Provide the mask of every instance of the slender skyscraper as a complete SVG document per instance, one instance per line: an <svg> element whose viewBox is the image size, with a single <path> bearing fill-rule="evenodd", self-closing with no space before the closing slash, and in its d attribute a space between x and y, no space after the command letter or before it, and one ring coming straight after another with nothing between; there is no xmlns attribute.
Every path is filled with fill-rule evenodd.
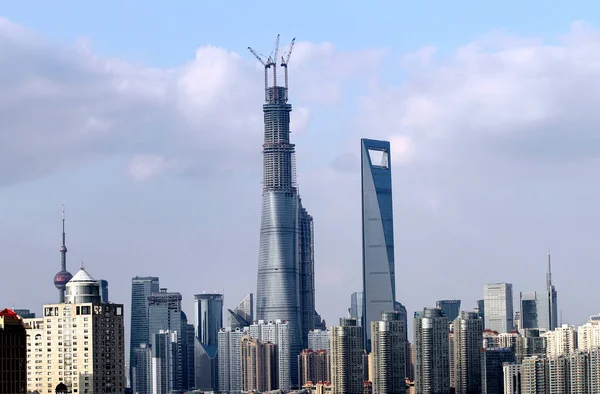
<svg viewBox="0 0 600 394"><path fill-rule="evenodd" d="M394 248L391 169L390 152L390 143L386 141L381 141L361 139L361 148L362 208L363 254L363 314L362 323L364 339L364 347L370 352L371 321L379 321L383 312L393 312L396 298L395 287Z"/></svg>
<svg viewBox="0 0 600 394"><path fill-rule="evenodd" d="M195 325L196 336L194 345L195 353L195 372L196 388L201 390L214 391L218 389L218 332L223 326L223 294L210 294L204 293L195 295Z"/></svg>
<svg viewBox="0 0 600 394"><path fill-rule="evenodd" d="M65 222L65 216L64 203L62 209L62 244L60 249L61 259L61 270L55 275L54 280L55 287L59 290L59 303L64 303L64 300L66 284L70 281L72 277L71 273L67 271L66 266L66 257L67 249L66 245Z"/></svg>
<svg viewBox="0 0 600 394"><path fill-rule="evenodd" d="M549 330L553 330L559 326L558 318L557 297L557 293L555 288L552 282L551 265L551 257L549 253L548 257L547 268L547 284L548 304Z"/></svg>
<svg viewBox="0 0 600 394"><path fill-rule="evenodd" d="M298 193L295 172L295 146L290 141L290 113L292 108L288 101L288 64L294 41L280 60L285 73L285 86L277 86L278 45L280 40L278 35L274 51L268 58L264 59L249 48L265 68L265 103L263 107L264 121L262 213L259 252L257 287L257 319L266 321L285 320L290 324L290 336L292 385L297 386L297 356L307 344L307 334L314 326L315 315L314 302L313 219L303 207ZM269 76L269 70L272 70L272 85Z"/></svg>

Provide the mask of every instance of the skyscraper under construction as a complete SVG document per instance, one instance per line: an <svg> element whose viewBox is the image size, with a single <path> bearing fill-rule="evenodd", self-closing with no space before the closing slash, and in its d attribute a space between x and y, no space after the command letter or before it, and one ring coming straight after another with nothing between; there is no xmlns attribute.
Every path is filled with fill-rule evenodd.
<svg viewBox="0 0 600 394"><path fill-rule="evenodd" d="M313 219L304 208L298 193L295 172L295 146L290 141L290 113L292 108L288 101L288 64L295 40L280 60L278 56L279 35L274 50L268 57L261 56L249 48L265 68L265 102L263 106L264 120L262 216L261 223L256 301L257 309L257 319L267 321L288 320L290 329L290 361L292 385L297 385L297 357L303 347L307 347L307 333L314 328L315 316L313 233ZM285 86L277 86L277 67L279 62L285 73Z"/></svg>

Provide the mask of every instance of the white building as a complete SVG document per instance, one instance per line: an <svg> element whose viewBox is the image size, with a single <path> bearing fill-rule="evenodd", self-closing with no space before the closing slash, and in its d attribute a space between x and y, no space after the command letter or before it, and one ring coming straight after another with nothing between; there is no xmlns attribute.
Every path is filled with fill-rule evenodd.
<svg viewBox="0 0 600 394"><path fill-rule="evenodd" d="M546 353L548 357L557 356L568 356L577 349L577 333L574 327L564 324L560 327L555 329L555 330L543 333L541 336L546 338Z"/></svg>
<svg viewBox="0 0 600 394"><path fill-rule="evenodd" d="M564 394L569 393L569 359L565 356L554 356L548 358L547 365L548 363L548 381L547 385L548 389L547 394Z"/></svg>
<svg viewBox="0 0 600 394"><path fill-rule="evenodd" d="M532 356L524 359L521 366L521 394L548 394L548 359L544 357Z"/></svg>
<svg viewBox="0 0 600 394"><path fill-rule="evenodd" d="M519 387L520 389L521 375L521 365L512 363L510 364L509 363L503 365L504 392L504 394L520 394Z"/></svg>
<svg viewBox="0 0 600 394"><path fill-rule="evenodd" d="M238 328L234 329L227 328L219 330L218 337L218 345L219 351L218 355L219 389L220 392L233 392L238 393L242 391L241 370L241 340L244 335L248 333L248 329L242 329Z"/></svg>
<svg viewBox="0 0 600 394"><path fill-rule="evenodd" d="M321 350L327 350L329 353L330 345L330 334L329 329L325 330L315 329L308 332L308 348L314 351Z"/></svg>
<svg viewBox="0 0 600 394"><path fill-rule="evenodd" d="M43 318L24 319L27 329L27 391L37 391L41 394L53 394L56 386L62 382L68 386L70 392L81 394L122 394L125 388L125 370L123 304L101 303L99 284L82 268L67 285L66 294L66 303L43 305ZM80 303L68 303L74 300L85 300Z"/></svg>
<svg viewBox="0 0 600 394"><path fill-rule="evenodd" d="M592 348L589 352L589 363L590 385L590 393L600 393L600 347L597 348Z"/></svg>
<svg viewBox="0 0 600 394"><path fill-rule="evenodd" d="M485 321L484 328L503 333L511 332L514 328L513 297L512 284L508 283L484 284L484 299Z"/></svg>
<svg viewBox="0 0 600 394"><path fill-rule="evenodd" d="M590 393L589 386L590 381L589 370L589 353L586 351L581 351L570 354L569 358L569 382L571 393Z"/></svg>
<svg viewBox="0 0 600 394"><path fill-rule="evenodd" d="M406 357L405 351L406 347L405 340L406 336L404 322L400 320L400 316L398 312L382 312L381 321L375 321L371 322L372 372L368 375L372 383L373 394L399 393L405 391L406 367L405 369Z"/></svg>
<svg viewBox="0 0 600 394"><path fill-rule="evenodd" d="M278 371L278 377L279 389L286 391L291 390L291 357L289 331L289 322L280 320L265 322L260 320L249 327L250 336L263 342L270 342L277 345Z"/></svg>
<svg viewBox="0 0 600 394"><path fill-rule="evenodd" d="M600 315L595 315L590 317L590 319L587 323L583 325L578 327L577 333L578 341L578 350L589 350L595 347L600 347Z"/></svg>

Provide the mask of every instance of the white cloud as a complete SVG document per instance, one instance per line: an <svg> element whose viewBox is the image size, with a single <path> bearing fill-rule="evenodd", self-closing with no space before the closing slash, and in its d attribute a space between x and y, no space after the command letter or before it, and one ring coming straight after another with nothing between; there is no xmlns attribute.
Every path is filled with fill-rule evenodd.
<svg viewBox="0 0 600 394"><path fill-rule="evenodd" d="M131 160L128 167L128 172L131 177L140 182L144 182L161 175L168 171L173 171L177 170L181 171L184 167L182 164L175 161L170 161L159 155L136 155Z"/></svg>

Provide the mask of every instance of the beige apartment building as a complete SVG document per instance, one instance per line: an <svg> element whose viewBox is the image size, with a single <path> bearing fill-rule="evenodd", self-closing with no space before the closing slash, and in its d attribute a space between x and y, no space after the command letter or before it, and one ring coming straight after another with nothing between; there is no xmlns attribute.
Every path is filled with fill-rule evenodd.
<svg viewBox="0 0 600 394"><path fill-rule="evenodd" d="M124 321L123 304L100 303L99 284L82 268L67 285L67 293L66 302L61 304L46 304L43 308L43 318L24 319L27 333L27 391L37 391L41 394L51 394L59 383L65 383L72 394L122 394L125 388Z"/></svg>

